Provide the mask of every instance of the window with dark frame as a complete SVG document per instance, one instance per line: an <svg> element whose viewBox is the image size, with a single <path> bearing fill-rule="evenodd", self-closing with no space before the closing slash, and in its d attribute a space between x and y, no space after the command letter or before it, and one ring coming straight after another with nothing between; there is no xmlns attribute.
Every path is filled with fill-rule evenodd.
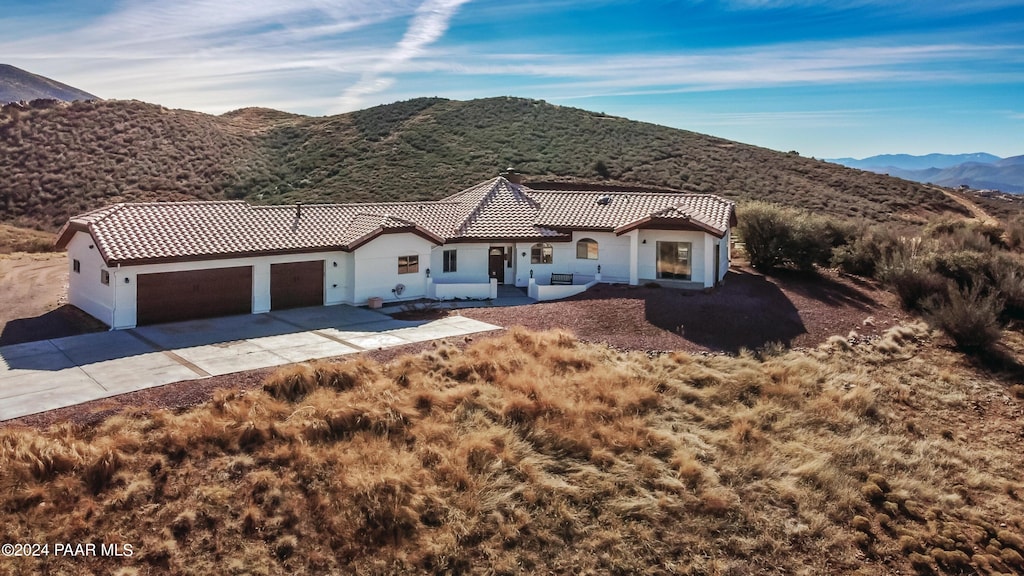
<svg viewBox="0 0 1024 576"><path fill-rule="evenodd" d="M409 256L400 256L398 259L398 274L405 274L418 273L418 255L411 255Z"/></svg>
<svg viewBox="0 0 1024 576"><path fill-rule="evenodd" d="M577 259L598 260L598 244L595 240L588 238L583 238L577 242Z"/></svg>
<svg viewBox="0 0 1024 576"><path fill-rule="evenodd" d="M101 283L105 285L109 285L110 280L110 276L108 271L106 270L101 270L100 279L101 279Z"/></svg>
<svg viewBox="0 0 1024 576"><path fill-rule="evenodd" d="M457 249L443 250L443 272L448 273L457 271Z"/></svg>
<svg viewBox="0 0 1024 576"><path fill-rule="evenodd" d="M553 249L551 244L536 244L531 247L531 264L549 264L553 263Z"/></svg>
<svg viewBox="0 0 1024 576"><path fill-rule="evenodd" d="M81 265L79 260L74 258L73 263L73 270L76 274L81 272Z"/></svg>

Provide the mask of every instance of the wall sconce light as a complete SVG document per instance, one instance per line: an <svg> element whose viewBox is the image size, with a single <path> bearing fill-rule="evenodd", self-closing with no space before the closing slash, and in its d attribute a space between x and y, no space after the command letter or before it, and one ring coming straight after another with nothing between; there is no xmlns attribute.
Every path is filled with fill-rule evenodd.
<svg viewBox="0 0 1024 576"><path fill-rule="evenodd" d="M339 286L336 284L332 284L332 288L336 288L335 289Z"/></svg>
<svg viewBox="0 0 1024 576"><path fill-rule="evenodd" d="M427 268L426 271L426 278L430 278L431 274L430 268Z"/></svg>
<svg viewBox="0 0 1024 576"><path fill-rule="evenodd" d="M530 271L530 277L531 279L534 278L534 271L532 268Z"/></svg>
<svg viewBox="0 0 1024 576"><path fill-rule="evenodd" d="M525 258L526 257L526 253L525 251L521 253L521 256Z"/></svg>
<svg viewBox="0 0 1024 576"><path fill-rule="evenodd" d="M130 282L130 279L127 277L124 278L124 283L127 284L131 283Z"/></svg>
<svg viewBox="0 0 1024 576"><path fill-rule="evenodd" d="M600 263L597 267L597 273L601 273L601 266Z"/></svg>
<svg viewBox="0 0 1024 576"><path fill-rule="evenodd" d="M91 250L94 249L94 245L92 244L91 244L87 247Z"/></svg>
<svg viewBox="0 0 1024 576"><path fill-rule="evenodd" d="M642 244L647 244L647 240L645 239L643 239L642 242Z"/></svg>
<svg viewBox="0 0 1024 576"><path fill-rule="evenodd" d="M338 267L338 264L335 260L333 263L333 267Z"/></svg>

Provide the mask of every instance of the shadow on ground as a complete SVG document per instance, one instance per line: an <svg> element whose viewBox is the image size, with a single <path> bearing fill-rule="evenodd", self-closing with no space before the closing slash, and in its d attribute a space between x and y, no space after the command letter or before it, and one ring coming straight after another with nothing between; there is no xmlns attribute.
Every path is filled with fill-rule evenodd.
<svg viewBox="0 0 1024 576"><path fill-rule="evenodd" d="M107 330L107 326L73 305L65 304L51 311L36 317L15 319L8 322L0 333L0 346L4 346L64 337Z"/></svg>
<svg viewBox="0 0 1024 576"><path fill-rule="evenodd" d="M664 289L646 289L644 293L646 320L652 324L680 336L693 343L710 349L736 353L744 348L755 350L777 342L789 347L795 338L807 332L797 309L781 289L763 276L730 270L722 286L711 292L692 292Z"/></svg>

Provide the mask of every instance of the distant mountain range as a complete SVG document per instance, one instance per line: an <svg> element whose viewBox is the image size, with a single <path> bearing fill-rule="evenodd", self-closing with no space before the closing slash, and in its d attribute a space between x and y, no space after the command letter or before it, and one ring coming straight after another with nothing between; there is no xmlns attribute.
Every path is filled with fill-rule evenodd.
<svg viewBox="0 0 1024 576"><path fill-rule="evenodd" d="M84 91L39 75L34 74L7 64L0 64L0 105L21 101L30 101L40 99L50 99L66 101L85 100L98 100L99 98Z"/></svg>
<svg viewBox="0 0 1024 576"><path fill-rule="evenodd" d="M1024 156L1017 156L1004 159L988 153L952 154L932 154L917 156L903 154L874 156L862 159L846 158L831 159L827 161L850 167L924 183L931 183L949 187L965 185L978 190L987 189L1019 194L1024 192Z"/></svg>

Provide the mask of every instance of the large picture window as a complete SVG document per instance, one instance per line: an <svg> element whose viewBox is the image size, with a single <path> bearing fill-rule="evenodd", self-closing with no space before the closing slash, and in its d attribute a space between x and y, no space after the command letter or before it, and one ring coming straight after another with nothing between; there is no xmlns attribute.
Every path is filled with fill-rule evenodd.
<svg viewBox="0 0 1024 576"><path fill-rule="evenodd" d="M449 272L457 272L457 251L454 249L443 251L443 272L447 273Z"/></svg>
<svg viewBox="0 0 1024 576"><path fill-rule="evenodd" d="M598 244L595 240L588 238L583 238L577 242L576 248L577 256L576 254L577 259L598 260Z"/></svg>
<svg viewBox="0 0 1024 576"><path fill-rule="evenodd" d="M400 256L398 259L398 273L403 274L418 273L418 255L411 255L409 256Z"/></svg>
<svg viewBox="0 0 1024 576"><path fill-rule="evenodd" d="M549 244L546 243L542 244L536 244L531 247L531 264L549 264L553 263L553 247Z"/></svg>
<svg viewBox="0 0 1024 576"><path fill-rule="evenodd" d="M692 243L686 242L666 242L658 241L657 246L657 279L691 280L691 257Z"/></svg>

